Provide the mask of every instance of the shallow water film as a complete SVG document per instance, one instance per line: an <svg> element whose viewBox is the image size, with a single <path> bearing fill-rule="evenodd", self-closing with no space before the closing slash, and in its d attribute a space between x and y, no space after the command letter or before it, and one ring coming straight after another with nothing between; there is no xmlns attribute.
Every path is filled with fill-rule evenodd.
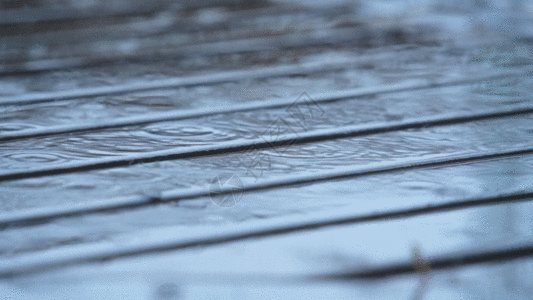
<svg viewBox="0 0 533 300"><path fill-rule="evenodd" d="M533 2L508 0L462 1L413 0L409 1L246 1L81 1L1 1L0 6L0 299L507 299L533 299L533 131L532 72Z"/></svg>

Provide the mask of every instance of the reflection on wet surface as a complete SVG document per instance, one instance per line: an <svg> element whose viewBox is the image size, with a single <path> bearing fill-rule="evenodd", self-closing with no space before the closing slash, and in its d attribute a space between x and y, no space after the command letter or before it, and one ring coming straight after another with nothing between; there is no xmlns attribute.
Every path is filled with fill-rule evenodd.
<svg viewBox="0 0 533 300"><path fill-rule="evenodd" d="M120 236L146 230L175 226L222 225L303 214L356 205L361 213L436 203L476 196L496 194L530 187L533 180L533 156L525 156L479 162L469 164L367 177L243 195L242 201L230 208L220 208L207 198L153 206L139 210L61 220L35 227L0 231L0 260L47 249L58 249L94 243L120 244ZM344 166L363 166L370 163L441 154L474 153L530 145L533 132L532 115L388 133L362 137L291 146L286 149L268 149L255 153L241 153L153 163L82 173L0 183L0 211L8 212L33 207L43 207L103 200L125 195L149 194L168 190L207 186L215 176L224 173L235 174L247 182L306 172L318 172ZM250 139L263 135L268 128L281 120L291 133L376 122L394 121L449 112L473 112L530 101L532 78L525 77L465 86L399 93L339 101L319 106L325 113L307 120L304 126L285 109L272 109L213 116L184 121L168 122L79 134L0 143L0 170L18 170L92 159ZM2 107L1 131L11 131L174 110L230 105L258 99L297 97L303 92L338 90L409 80L421 80L494 71L496 67L480 62L468 62L464 73L459 64L463 58L428 50L427 56L407 55L401 57L411 63L383 64L393 58L384 54L367 68L334 73L188 88L16 107ZM448 239L447 250L454 244L481 245L529 237L533 231L531 203L481 208L434 221L431 234ZM429 290L427 299L441 299L439 295L480 297L479 285L487 275L474 275L478 267L435 276L440 290ZM499 277L492 279L519 298L532 290L518 274L526 268L516 263L492 267ZM156 291L157 295L181 293L181 288L163 282ZM439 245L434 239L429 251L437 254ZM88 80L88 86L112 84ZM392 241L401 245L411 237ZM402 279L387 284L402 286ZM49 87L54 90L71 86ZM386 235L386 229L375 229ZM456 64L443 64L454 59ZM422 240L427 233L419 232ZM246 160L256 162L251 167ZM455 224L448 230L448 222ZM41 90L49 88L43 83Z"/></svg>
<svg viewBox="0 0 533 300"><path fill-rule="evenodd" d="M82 187L83 193L76 197L78 202L89 201L96 196L112 196L121 190L125 194L134 194L145 190L165 190L167 186L196 186L203 186L219 173L230 172L244 178L266 178L280 174L294 174L298 172L326 170L341 166L361 166L372 162L389 161L409 157L419 157L436 154L475 153L492 150L504 150L510 147L529 145L533 120L527 115L522 117L516 117L416 130L402 131L356 138L343 139L257 151L191 159L161 162L108 170L3 183L3 188L10 190L18 188L26 189L23 193L31 193L28 188L32 186L41 189L47 186L37 182L49 182L61 192L61 188L75 189L76 185L70 182L85 181L84 185L113 186L112 192L96 190L94 195ZM206 126L193 126L193 122L188 120L189 126L166 126L155 124L131 134L123 131L88 134L84 137L66 138L60 136L44 139L46 143L40 144L35 140L6 143L1 166L5 169L24 169L41 165L53 165L69 161L121 155L187 146L213 144L220 141L233 140L243 136L252 138L262 134L260 126L240 127L242 131L229 134L223 133L237 127ZM33 145L42 151L30 150ZM324 127L319 120L316 128Z"/></svg>
<svg viewBox="0 0 533 300"><path fill-rule="evenodd" d="M319 105L324 114L306 120L305 127L285 109L261 110L208 117L191 120L159 123L91 133L64 135L5 143L1 145L0 167L6 171L101 157L107 157L199 145L210 145L218 142L254 138L264 135L270 126L282 119L289 132L298 132L380 121L393 121L448 112L477 111L527 101L531 79L526 77L468 86L434 89L340 101ZM519 117L375 135L366 137L292 146L283 151L268 149L254 155L257 171L243 164L249 154L242 153L177 161L163 162L81 174L3 183L0 189L10 193L2 193L4 202L9 202L8 195L16 190L17 194L30 195L35 192L55 195L53 203L89 201L94 198L139 193L144 191L204 185L221 172L232 172L241 177L264 177L310 170L318 171L345 165L357 165L400 158L442 153L473 152L510 147L519 144L528 144L532 128L530 116ZM153 102L161 101L161 96L138 96L126 95L59 103L4 109L8 120L2 126L4 130L19 130L34 127L21 120L41 121L47 125L77 121L116 117L132 113L123 110L139 106L143 113L160 111L160 107ZM325 85L331 90L331 73L297 78L271 79L253 83L233 83L210 87L188 88L185 94L195 98L203 93L213 100L199 99L183 99L183 103L197 107L215 101L242 101L242 98L228 98L216 91L271 87L280 92L285 87L308 92L308 87L318 88ZM411 54L405 56L410 63L399 65L397 80L401 77L409 77L422 67L411 61L417 57ZM36 199L27 203L19 203L16 207L49 206L52 202ZM332 76L349 78L357 87L361 85L353 80L353 70ZM186 89L160 93L169 99L181 98L176 94ZM377 68L382 75L393 76L391 70ZM367 72L367 77L381 78ZM263 98L270 95L261 93Z"/></svg>

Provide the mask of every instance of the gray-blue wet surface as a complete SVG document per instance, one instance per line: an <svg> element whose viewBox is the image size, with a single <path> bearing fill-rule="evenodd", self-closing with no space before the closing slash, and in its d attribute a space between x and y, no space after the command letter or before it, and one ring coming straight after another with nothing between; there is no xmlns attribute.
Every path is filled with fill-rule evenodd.
<svg viewBox="0 0 533 300"><path fill-rule="evenodd" d="M60 220L42 226L0 231L0 257L7 260L29 253L81 244L120 243L120 236L168 226L218 226L271 218L284 222L282 217L356 206L360 213L434 203L531 187L533 180L533 156L516 157L424 170L417 170L244 195L242 201L230 208L220 208L206 198L156 206L132 211ZM333 169L344 166L363 166L370 163L439 154L474 153L531 145L533 122L531 114L522 116L448 126L402 131L363 137L292 146L282 153L272 149L263 150L255 167L243 165L243 153L147 164L83 173L0 183L0 209L6 212L31 208L109 199L116 196L151 193L166 190L208 186L215 175L232 172L246 182ZM88 133L6 142L0 145L0 169L5 170L20 170L75 161L199 145L211 145L221 141L246 140L262 134L266 128L281 118L291 124L290 129L296 132L381 121L392 121L451 112L474 112L491 108L501 108L530 101L532 77L525 77L472 85L382 95L319 105L323 113L301 126L283 109L262 110ZM1 130L16 130L164 111L230 105L257 99L298 96L303 92L312 93L355 88L385 83L486 74L507 69L488 60L462 62L465 56L448 54L440 48L408 50L422 55L407 56L427 58L390 67L386 59L373 61L374 67L336 73L189 88L16 107L2 108ZM531 237L531 203L465 211L456 216L412 221L412 230L400 244L414 238L431 245L430 253L439 254L438 239L445 240L443 250L452 249L450 245L475 246L478 240L498 241L513 237ZM453 275L442 275L438 287L446 289L452 296L463 295L486 299L479 292L468 292L468 284L442 283L470 272L480 272L471 279L476 287L489 273L509 266L464 269ZM357 287L332 284L315 286L318 295L330 289L343 297ZM516 298L524 300L516 295L531 295L531 285L515 280ZM425 238L424 222L432 223L433 240ZM386 287L386 291L404 290L401 279ZM320 246L316 251L319 255L330 256L329 250L344 251ZM465 221L446 230L446 222L455 222L458 217ZM376 225L375 234L391 235L387 230ZM301 287L284 287L289 294L297 294ZM428 299L442 299L443 294L429 292ZM306 264L319 264L320 259L307 257ZM223 298L237 298L229 291ZM44 276L39 278L45 287L48 283ZM115 272L106 270L103 279ZM22 290L32 293L21 281ZM202 289L199 283L189 289ZM190 292L200 298L203 292ZM374 299L389 298L373 294ZM110 285L95 280L95 285ZM389 249L397 256L400 251ZM280 272L299 270L289 268ZM77 287L83 284L74 280Z"/></svg>

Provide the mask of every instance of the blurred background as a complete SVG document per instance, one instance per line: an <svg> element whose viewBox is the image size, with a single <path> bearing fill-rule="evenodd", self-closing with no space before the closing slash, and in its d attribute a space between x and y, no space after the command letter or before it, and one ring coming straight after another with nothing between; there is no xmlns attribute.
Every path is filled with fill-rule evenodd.
<svg viewBox="0 0 533 300"><path fill-rule="evenodd" d="M482 42L503 37L526 40L530 38L533 7L529 0L485 0L443 1L435 0L321 1L311 0L301 1L279 0L243 1L230 0L210 1L180 1L176 0L122 1L79 0L68 1L46 0L2 0L0 15L0 72L32 71L126 60L157 60L206 54L234 53L255 50L240 44L225 44L223 49L208 43L294 34L295 35L342 28L346 29L342 35L338 30L332 41L341 38L342 42L361 47L395 44L440 42L458 44ZM277 47L304 46L312 41L297 40L293 37L282 40L258 41L248 47Z"/></svg>

